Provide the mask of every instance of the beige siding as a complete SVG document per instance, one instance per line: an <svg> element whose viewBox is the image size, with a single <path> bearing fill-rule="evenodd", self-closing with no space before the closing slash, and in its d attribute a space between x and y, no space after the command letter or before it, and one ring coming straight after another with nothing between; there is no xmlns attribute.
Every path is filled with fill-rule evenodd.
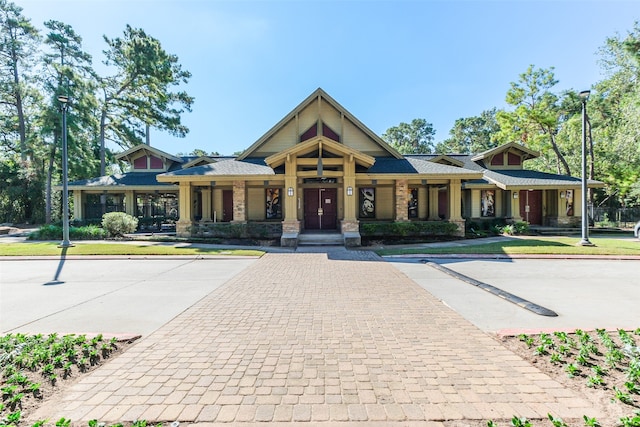
<svg viewBox="0 0 640 427"><path fill-rule="evenodd" d="M317 101L310 104L304 109L299 113L299 119L298 117L299 125L299 133L302 134L318 121L318 106Z"/></svg>
<svg viewBox="0 0 640 427"><path fill-rule="evenodd" d="M385 151L374 141L367 135L359 129L352 123L349 120L345 119L344 124L344 130L343 143L349 147L362 152L365 154L372 156L388 156L389 154Z"/></svg>
<svg viewBox="0 0 640 427"><path fill-rule="evenodd" d="M376 187L375 199L376 219L387 220L393 220L395 217L395 196L393 187Z"/></svg>
<svg viewBox="0 0 640 427"><path fill-rule="evenodd" d="M341 114L333 107L327 102L323 102L321 110L322 121L327 125L335 132L340 135L342 140L341 129Z"/></svg>
<svg viewBox="0 0 640 427"><path fill-rule="evenodd" d="M257 157L263 156L266 157L280 152L294 146L298 141L298 137L296 128L295 119L293 119L284 126L266 141L253 155Z"/></svg>
<svg viewBox="0 0 640 427"><path fill-rule="evenodd" d="M265 196L265 188L248 188L247 193L247 219L250 221L260 221L265 219L265 205L266 201Z"/></svg>
<svg viewBox="0 0 640 427"><path fill-rule="evenodd" d="M477 189L472 189L471 192L471 217L474 218L481 217L481 190Z"/></svg>

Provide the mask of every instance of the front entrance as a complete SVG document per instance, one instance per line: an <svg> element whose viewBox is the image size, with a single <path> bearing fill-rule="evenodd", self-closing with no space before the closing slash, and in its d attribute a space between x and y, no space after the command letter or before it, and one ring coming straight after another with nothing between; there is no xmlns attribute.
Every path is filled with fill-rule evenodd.
<svg viewBox="0 0 640 427"><path fill-rule="evenodd" d="M337 188L309 188L304 190L304 226L306 230L335 230L337 227Z"/></svg>
<svg viewBox="0 0 640 427"><path fill-rule="evenodd" d="M525 221L532 225L542 225L542 190L520 190L519 198L520 202L520 215L523 219Z"/></svg>
<svg viewBox="0 0 640 427"><path fill-rule="evenodd" d="M231 222L233 219L233 190L223 190L223 209L222 222Z"/></svg>

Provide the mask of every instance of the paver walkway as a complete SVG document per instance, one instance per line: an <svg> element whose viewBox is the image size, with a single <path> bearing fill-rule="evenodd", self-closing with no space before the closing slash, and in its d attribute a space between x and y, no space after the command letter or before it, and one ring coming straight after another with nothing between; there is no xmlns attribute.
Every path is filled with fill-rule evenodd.
<svg viewBox="0 0 640 427"><path fill-rule="evenodd" d="M368 252L338 250L327 253L268 254L173 320L73 386L55 405L43 406L34 418L69 418L76 422L97 419L108 423L134 420L218 423L308 422L312 423L361 422L384 425L412 421L419 425L438 425L441 420L481 420L510 418L514 415L543 419L550 412L565 419L601 415L592 405L522 360L430 295L394 267Z"/></svg>

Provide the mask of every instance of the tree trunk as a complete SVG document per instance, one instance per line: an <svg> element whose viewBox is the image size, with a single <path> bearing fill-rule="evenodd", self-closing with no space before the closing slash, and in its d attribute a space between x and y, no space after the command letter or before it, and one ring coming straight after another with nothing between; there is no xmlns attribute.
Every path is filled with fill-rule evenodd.
<svg viewBox="0 0 640 427"><path fill-rule="evenodd" d="M562 166L564 170L564 174L568 176L571 176L570 168L566 160L560 151L555 140L555 138L554 134L550 131L549 130L549 134L551 142L552 148Z"/></svg>
<svg viewBox="0 0 640 427"><path fill-rule="evenodd" d="M46 219L46 223L50 224L52 220L52 177L54 169L56 150L57 145L55 139L53 145L52 145L48 162L47 174L46 181L46 198L45 202L46 204L45 209Z"/></svg>

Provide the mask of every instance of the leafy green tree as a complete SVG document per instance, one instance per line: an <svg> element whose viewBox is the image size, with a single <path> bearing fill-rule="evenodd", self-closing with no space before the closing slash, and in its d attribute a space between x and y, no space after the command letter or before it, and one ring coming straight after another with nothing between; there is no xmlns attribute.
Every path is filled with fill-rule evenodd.
<svg viewBox="0 0 640 427"><path fill-rule="evenodd" d="M604 45L600 50L601 64L606 77L595 85L597 93L589 102L589 111L593 123L594 147L596 163L596 174L608 184L610 198L616 197L623 206L640 205L640 90L638 83L640 79L640 25L636 22L633 29L624 36L617 35L606 40Z"/></svg>
<svg viewBox="0 0 640 427"><path fill-rule="evenodd" d="M479 116L457 119L449 133L450 137L436 146L435 151L440 154L470 154L483 152L490 149L495 148L498 144L493 141L495 135L499 132L500 128L496 119L497 109L484 110Z"/></svg>
<svg viewBox="0 0 640 427"><path fill-rule="evenodd" d="M520 75L517 82L512 82L506 96L506 102L514 107L514 111L498 111L497 118L500 128L497 138L501 143L515 141L519 142L532 149L541 152L543 156L541 160L548 159L549 151L553 153L556 172L571 176L571 168L558 144L556 137L562 125L564 116L560 104L559 96L550 91L558 82L555 78L552 67L548 69L537 69L531 64L526 71Z"/></svg>
<svg viewBox="0 0 640 427"><path fill-rule="evenodd" d="M41 188L41 175L33 161L34 137L32 129L37 112L39 94L34 82L34 70L35 55L40 37L38 31L22 13L22 8L6 0L0 0L0 144L3 149L0 155L0 160L7 166L2 172L8 175L3 179L0 188L8 204L0 208L17 221L33 221L38 210L34 205L42 198L37 196Z"/></svg>
<svg viewBox="0 0 640 427"><path fill-rule="evenodd" d="M127 25L123 36L112 39L104 36L107 46L105 64L115 70L114 75L99 78L101 97L99 110L100 124L100 146L101 174L105 175L106 163L105 141L109 139L124 148L129 148L143 142L143 136L147 133L146 126L154 127L180 137L184 137L189 129L181 123L181 115L185 110L190 112L193 98L183 91L172 91L173 87L187 82L191 75L188 71L183 70L178 61L178 57L165 51L158 40L148 35L141 29L136 29Z"/></svg>
<svg viewBox="0 0 640 427"><path fill-rule="evenodd" d="M383 140L388 143L402 154L425 154L432 153L434 149L434 141L435 131L432 124L421 118L412 119L411 123L401 123L397 126L389 128L382 136Z"/></svg>
<svg viewBox="0 0 640 427"><path fill-rule="evenodd" d="M49 100L42 115L41 131L42 139L47 148L47 162L45 199L46 203L45 211L47 224L51 221L52 192L51 187L56 169L55 165L61 161L56 149L61 146L61 117L57 95L65 95L69 97L69 106L67 114L68 140L69 176L71 180L95 174L98 170L96 162L97 125L96 114L97 104L94 92L96 87L95 75L91 65L91 56L82 50L82 38L68 25L58 21L51 20L44 23L45 27L50 30L44 39L48 50L43 56L44 71L43 80L43 88Z"/></svg>

